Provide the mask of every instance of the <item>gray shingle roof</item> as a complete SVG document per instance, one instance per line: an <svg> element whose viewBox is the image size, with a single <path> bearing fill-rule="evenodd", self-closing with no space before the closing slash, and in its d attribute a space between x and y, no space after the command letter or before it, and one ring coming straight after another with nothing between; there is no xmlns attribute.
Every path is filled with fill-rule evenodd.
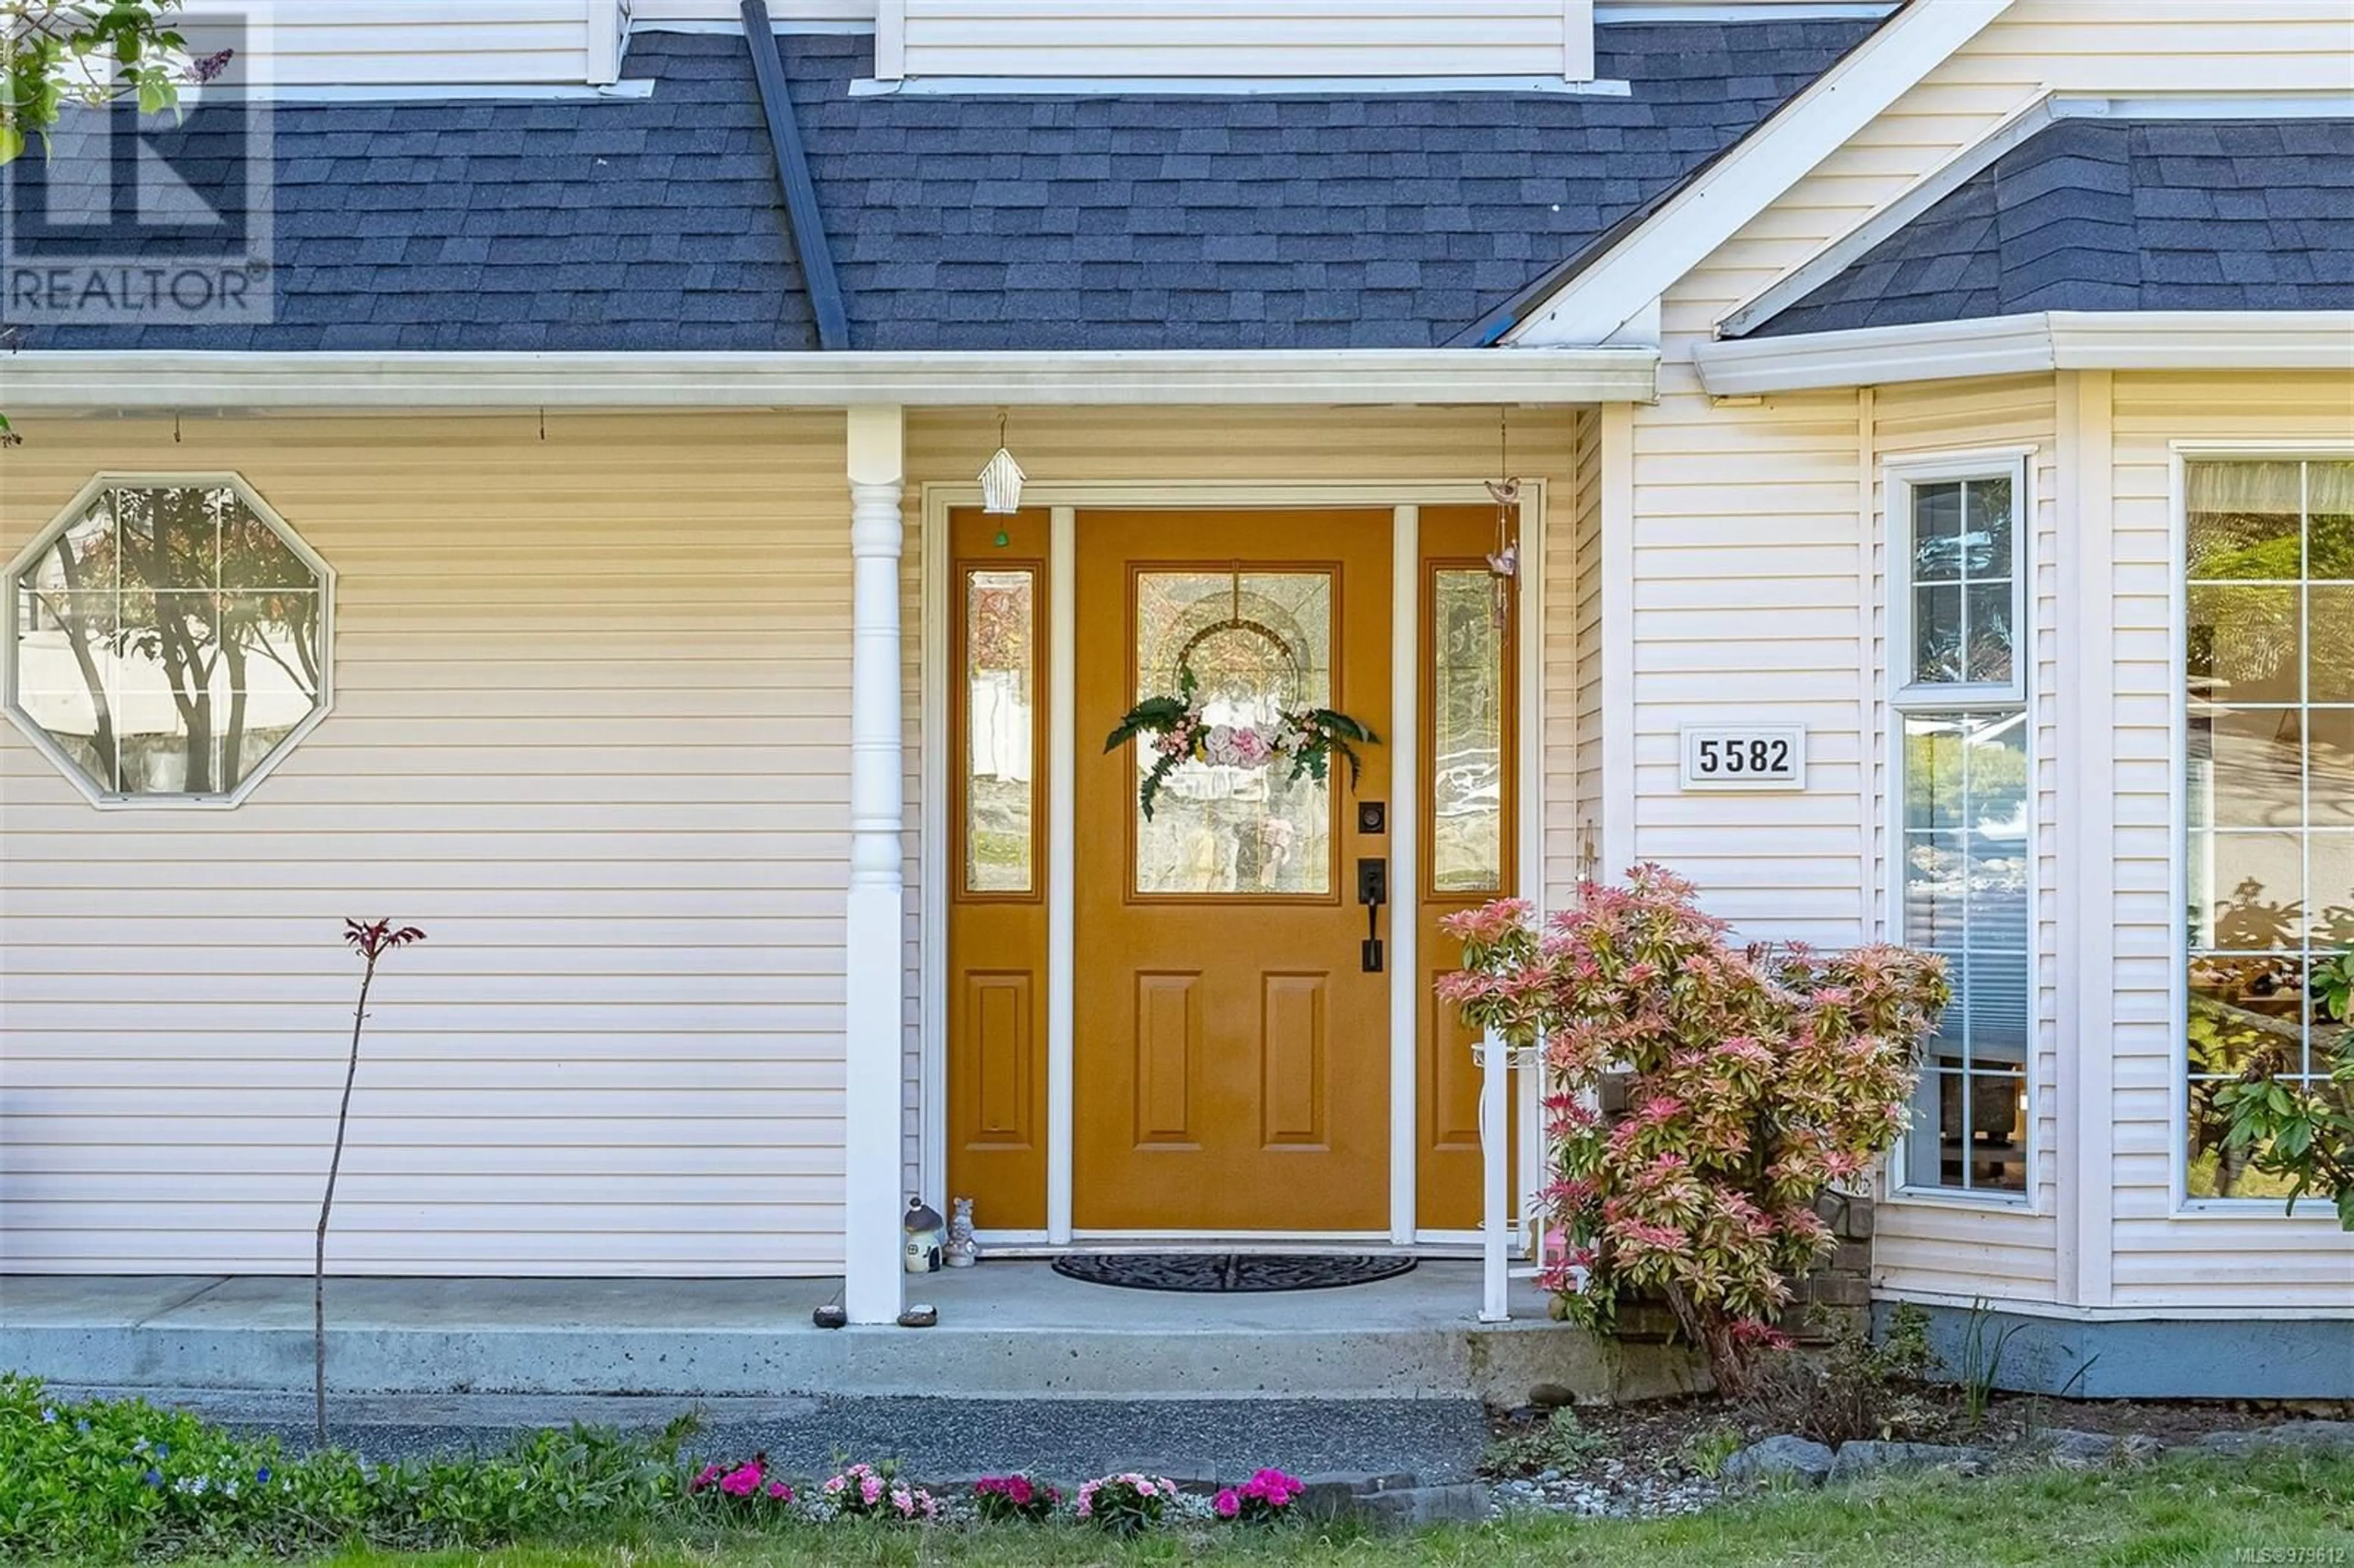
<svg viewBox="0 0 2354 1568"><path fill-rule="evenodd" d="M848 84L871 71L871 38L789 35L781 42L858 349L1414 347L1444 344L1728 146L1872 31L1871 21L1813 19L1723 25L1623 23L1597 29L1599 74L1630 81L1629 96L1489 92L1098 97L906 94L851 97ZM746 49L738 37L651 33L633 39L627 74L657 79L651 99L282 106L276 111L278 320L265 326L28 327L19 346L337 350L791 350L815 347Z"/></svg>
<svg viewBox="0 0 2354 1568"><path fill-rule="evenodd" d="M1770 336L2053 311L2354 309L2354 121L2306 119L2222 121L2065 119L2014 147L1827 281L1745 335Z"/></svg>

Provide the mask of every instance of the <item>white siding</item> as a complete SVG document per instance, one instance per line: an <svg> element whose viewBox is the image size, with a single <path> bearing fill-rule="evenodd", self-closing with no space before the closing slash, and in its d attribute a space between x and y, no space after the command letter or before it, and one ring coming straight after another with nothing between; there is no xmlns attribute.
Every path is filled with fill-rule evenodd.
<svg viewBox="0 0 2354 1568"><path fill-rule="evenodd" d="M832 1272L840 1255L843 914L846 881L849 564L841 416L549 419L544 445L534 419L207 421L38 424L0 478L0 554L13 554L95 470L238 470L339 570L335 711L238 810L95 810L10 726L0 726L0 1258L15 1270L274 1272L306 1269L357 972L339 940L343 916L388 915L425 927L430 939L387 960L372 1009L329 1266L355 1273L780 1274Z"/></svg>
<svg viewBox="0 0 2354 1568"><path fill-rule="evenodd" d="M2177 1121L2181 1035L2171 987L2183 953L2168 875L2180 844L2171 790L2179 764L2173 718L2180 696L2174 668L2179 630L2173 623L2175 504L2171 493L2173 442L2343 440L2354 434L2354 381L2343 376L2117 376L2114 387L2114 441L2116 766L2114 1015L2115 1303L2123 1306L2354 1308L2354 1240L2322 1215L2288 1220L2275 1202L2209 1206L2176 1216L2173 1200L2181 1139Z"/></svg>
<svg viewBox="0 0 2354 1568"><path fill-rule="evenodd" d="M881 9L877 73L885 76L1068 79L1503 76L1584 79L1590 74L1591 22L1589 0L1147 0L1110 6L1095 0L887 0Z"/></svg>
<svg viewBox="0 0 2354 1568"><path fill-rule="evenodd" d="M1548 740L1544 907L1565 907L1580 881L1624 870L1601 865L1603 796L1602 755L1603 691L1602 682L1601 419L1598 410L1580 410L1575 423L1575 489L1548 539L1547 583L1560 586L1548 594L1545 686ZM1566 739L1566 769L1553 754Z"/></svg>
<svg viewBox="0 0 2354 1568"><path fill-rule="evenodd" d="M248 46L268 54L268 79L281 88L322 85L438 88L482 85L587 85L592 79L592 41L619 38L622 0L295 0L276 5L268 29Z"/></svg>
<svg viewBox="0 0 2354 1568"><path fill-rule="evenodd" d="M2342 92L2354 69L2354 34L2339 0L2021 0L1664 294L1660 401L1637 412L1637 849L1695 874L1712 906L1753 935L1851 942L1877 917L1883 859L1860 768L1877 769L1882 715L1859 695L1857 640L1879 608L1878 575L1857 580L1859 418L1853 393L1779 396L1756 408L1712 407L1690 363L1718 321L2041 93ZM1896 1204L1883 1224L1878 1255L1891 1286L2032 1303L2059 1298L2053 1221L2046 1214ZM1877 388L1876 444L1976 446L2033 439L2048 448L2038 466L2037 679L2056 680L2052 390L2048 380L1930 391ZM1672 738L1678 723L1766 717L1808 722L1813 778L1806 797L1680 798L1674 791ZM2039 1204L2069 1201L2058 1181L2054 1093L2059 951L2052 842L2046 839L2039 927ZM2138 1181L2144 1213L2164 1183L2162 1143L2128 1156L2136 1117L2163 1117L2167 1082L2145 1065L2119 1080L2119 1182ZM2209 1298L2168 1284L2135 1293L2142 1274L2201 1277L2189 1237L2228 1232L2174 1225L2136 1233L2155 1248L2184 1244L2179 1255L2118 1262L2118 1301L2161 1304ZM2211 1299L2241 1299L2331 1266L2295 1239ZM2048 826L2058 808L2052 764L2054 711L2047 684L2037 714L2039 810ZM2162 891L2119 896L2120 914L2166 923ZM2148 955L2126 963L2121 950L2118 974L2150 985Z"/></svg>

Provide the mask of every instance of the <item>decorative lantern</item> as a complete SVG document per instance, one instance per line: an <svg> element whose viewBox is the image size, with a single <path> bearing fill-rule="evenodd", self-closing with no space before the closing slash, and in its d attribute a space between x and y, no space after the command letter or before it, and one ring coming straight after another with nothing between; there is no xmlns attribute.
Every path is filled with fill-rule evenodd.
<svg viewBox="0 0 2354 1568"><path fill-rule="evenodd" d="M984 513L991 514L1010 514L1019 512L1023 487L1026 475L1005 444L1006 416L1001 411L999 421L1000 442L997 450L978 476L983 493Z"/></svg>

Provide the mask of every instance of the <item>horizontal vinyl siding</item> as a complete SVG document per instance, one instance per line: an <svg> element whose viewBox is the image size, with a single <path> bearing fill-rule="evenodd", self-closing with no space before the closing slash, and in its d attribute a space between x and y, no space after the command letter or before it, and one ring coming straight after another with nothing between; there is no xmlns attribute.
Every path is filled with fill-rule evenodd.
<svg viewBox="0 0 2354 1568"><path fill-rule="evenodd" d="M1672 397L1634 413L1635 580L1601 588L1633 596L1635 857L1670 864L1700 884L1705 904L1749 938L1802 939L1837 947L1857 941L1863 918L1860 788L1857 426L1853 395L1825 394L1744 409L1714 408L1702 397ZM1679 730L1683 724L1804 723L1808 730L1807 789L1790 793L1683 793L1679 787Z"/></svg>
<svg viewBox="0 0 2354 1568"><path fill-rule="evenodd" d="M2179 1135L2177 1124L2181 1040L2171 985L2182 955L2168 880L2181 827L2174 820L2174 677L2172 442L2346 440L2354 431L2354 383L2343 376L2118 375L2114 380L2115 563L2117 714L2115 1051L2115 1304L2122 1307L2354 1308L2354 1240L2324 1217L2288 1219L2272 1201L2216 1207L2172 1216Z"/></svg>
<svg viewBox="0 0 2354 1568"><path fill-rule="evenodd" d="M1879 1207L1874 1254L1877 1283L1893 1292L2051 1303L2059 1296L2056 1246L2058 1024L2057 845L2062 832L2056 783L2058 669L2056 405L2051 376L1882 387L1874 393L1873 680L1875 721L1871 741L1870 885L1876 898L1873 934L1901 939L1888 926L1886 899L1894 876L1887 832L1890 811L1888 675L1885 618L1890 587L1888 541L1903 520L1891 518L1880 465L1904 457L1992 447L2035 447L2028 464L2030 612L2022 645L2031 662L2036 903L2033 948L2035 1050L2032 1109L2035 1169L2031 1211L1889 1195Z"/></svg>
<svg viewBox="0 0 2354 1568"><path fill-rule="evenodd" d="M252 45L267 52L269 79L281 86L339 85L443 87L464 85L584 85L589 80L591 0L312 0L277 5L274 26ZM620 0L597 0L609 8Z"/></svg>
<svg viewBox="0 0 2354 1568"><path fill-rule="evenodd" d="M1133 0L1117 6L1096 0L904 0L905 74L910 77L1096 79L1272 77L1563 76L1570 26L1587 29L1582 6L1558 0Z"/></svg>
<svg viewBox="0 0 2354 1568"><path fill-rule="evenodd" d="M328 1263L347 1273L787 1275L838 1268L850 597L841 417L593 418L525 419L186 422L39 425L0 477L0 538L13 554L94 471L239 471L338 572L334 711L237 810L98 811L11 727L0 728L0 1262L19 1271L288 1271L306 1268L358 969L339 941L343 916L387 915L425 927L429 940L387 959L373 999Z"/></svg>

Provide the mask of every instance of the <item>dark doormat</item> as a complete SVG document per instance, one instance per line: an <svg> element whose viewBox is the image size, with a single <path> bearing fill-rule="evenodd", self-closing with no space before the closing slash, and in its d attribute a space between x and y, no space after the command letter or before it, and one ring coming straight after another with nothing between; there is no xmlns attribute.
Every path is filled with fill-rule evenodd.
<svg viewBox="0 0 2354 1568"><path fill-rule="evenodd" d="M1129 1288L1191 1293L1270 1292L1331 1288L1366 1284L1400 1276L1416 1268L1416 1259L1410 1255L1229 1253L1097 1253L1064 1255L1054 1260L1055 1272L1087 1283Z"/></svg>

